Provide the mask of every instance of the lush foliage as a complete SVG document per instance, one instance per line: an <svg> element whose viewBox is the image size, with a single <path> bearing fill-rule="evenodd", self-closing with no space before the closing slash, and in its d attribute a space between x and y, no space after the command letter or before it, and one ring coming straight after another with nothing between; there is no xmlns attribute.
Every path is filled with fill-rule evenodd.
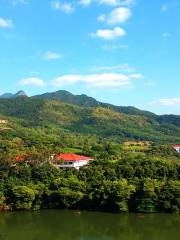
<svg viewBox="0 0 180 240"><path fill-rule="evenodd" d="M159 116L133 108L124 108L100 103L84 96L75 97L64 93L62 100L69 102L73 101L74 105L56 100L60 96L50 97L22 98L0 99L0 125L0 211L7 210L24 210L50 208L64 208L119 212L153 212L157 211L172 212L178 212L180 208L180 157L169 144L164 142L173 143L180 141L180 121L179 116ZM63 171L52 166L48 161L50 153L73 152L91 156L96 160L89 167L80 169L80 171L72 170ZM30 163L17 163L15 159L22 156L34 160ZM139 146L132 141L124 144L124 140L138 140ZM81 108L81 100L84 104ZM147 140L141 142L139 140Z"/></svg>
<svg viewBox="0 0 180 240"><path fill-rule="evenodd" d="M0 119L6 119L10 122L7 126L0 123L1 136L4 135L3 130L4 129L10 128L9 132L4 133L10 137L15 136L25 140L33 142L37 142L37 134L39 137L41 142L62 142L63 135L69 134L74 136L78 135L89 138L90 135L97 139L107 139L120 142L131 139L152 141L157 142L176 143L180 142L180 116L160 116L131 107L118 107L108 104L99 103L96 100L83 95L79 96L70 95L70 94L58 94L64 102L61 101L51 95L31 98L22 98L0 99Z"/></svg>
<svg viewBox="0 0 180 240"><path fill-rule="evenodd" d="M1 159L0 168L0 210L10 209L15 210L27 210L32 209L36 210L44 208L64 208L119 212L153 212L157 211L172 212L178 212L180 208L180 164L178 158L174 158L175 156L170 160L163 160L163 156L155 157L150 153L145 157L142 155L132 157L132 153L128 155L122 153L121 160L108 160L114 149L114 157L116 156L115 149L111 146L105 146L99 153L96 149L96 154L99 155L99 160L94 161L90 166L76 170L61 170L54 167L46 160L42 158L42 155L36 155L36 160L34 164L18 163L14 163L9 160ZM100 156L104 154L107 150L106 160L102 160Z"/></svg>

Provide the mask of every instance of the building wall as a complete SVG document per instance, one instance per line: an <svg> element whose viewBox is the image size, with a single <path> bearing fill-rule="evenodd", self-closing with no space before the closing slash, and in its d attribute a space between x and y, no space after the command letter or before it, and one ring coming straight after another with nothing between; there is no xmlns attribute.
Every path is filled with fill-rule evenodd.
<svg viewBox="0 0 180 240"><path fill-rule="evenodd" d="M6 120L0 120L0 124L5 124L9 122Z"/></svg>
<svg viewBox="0 0 180 240"><path fill-rule="evenodd" d="M78 161L69 161L71 160L68 161L61 164L56 164L57 167L62 168L73 168L78 169L83 166L87 165L89 162L88 160Z"/></svg>
<svg viewBox="0 0 180 240"><path fill-rule="evenodd" d="M180 152L180 147L175 147L175 149L179 154Z"/></svg>
<svg viewBox="0 0 180 240"><path fill-rule="evenodd" d="M176 150L179 154L180 152L180 148L176 148Z"/></svg>

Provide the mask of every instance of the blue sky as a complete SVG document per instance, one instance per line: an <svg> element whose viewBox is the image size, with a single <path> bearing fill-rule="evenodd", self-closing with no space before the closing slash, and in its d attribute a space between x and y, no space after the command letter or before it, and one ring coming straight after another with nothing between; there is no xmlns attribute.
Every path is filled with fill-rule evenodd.
<svg viewBox="0 0 180 240"><path fill-rule="evenodd" d="M180 0L158 0L154 1L142 0L53 0L0 0L0 93L9 92L15 92L22 89L31 95L64 89L76 94L84 93L101 101L108 102L118 105L129 105L152 111L159 114L168 113L180 114L180 30L179 26L180 18Z"/></svg>

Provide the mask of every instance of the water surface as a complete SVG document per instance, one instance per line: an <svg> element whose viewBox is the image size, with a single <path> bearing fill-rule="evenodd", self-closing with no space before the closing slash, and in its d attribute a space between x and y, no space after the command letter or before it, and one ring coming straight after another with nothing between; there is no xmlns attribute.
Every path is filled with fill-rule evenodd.
<svg viewBox="0 0 180 240"><path fill-rule="evenodd" d="M136 214L131 214L127 215L89 212L69 211L47 210L48 211L34 212L25 212L3 213L0 214L0 240L74 240L180 240L180 216L177 214L154 214L150 215Z"/></svg>

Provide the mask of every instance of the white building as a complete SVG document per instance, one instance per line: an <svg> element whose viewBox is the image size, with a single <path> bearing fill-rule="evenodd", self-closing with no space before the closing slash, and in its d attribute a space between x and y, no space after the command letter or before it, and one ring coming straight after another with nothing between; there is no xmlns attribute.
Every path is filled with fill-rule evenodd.
<svg viewBox="0 0 180 240"><path fill-rule="evenodd" d="M6 120L0 120L0 124L7 124L9 122Z"/></svg>
<svg viewBox="0 0 180 240"><path fill-rule="evenodd" d="M54 157L53 161L52 161L55 166L60 168L67 169L73 168L79 170L80 167L90 164L88 163L93 160L92 158L80 155L68 153L63 153L55 156Z"/></svg>
<svg viewBox="0 0 180 240"><path fill-rule="evenodd" d="M173 147L179 154L180 152L180 145L173 145Z"/></svg>

